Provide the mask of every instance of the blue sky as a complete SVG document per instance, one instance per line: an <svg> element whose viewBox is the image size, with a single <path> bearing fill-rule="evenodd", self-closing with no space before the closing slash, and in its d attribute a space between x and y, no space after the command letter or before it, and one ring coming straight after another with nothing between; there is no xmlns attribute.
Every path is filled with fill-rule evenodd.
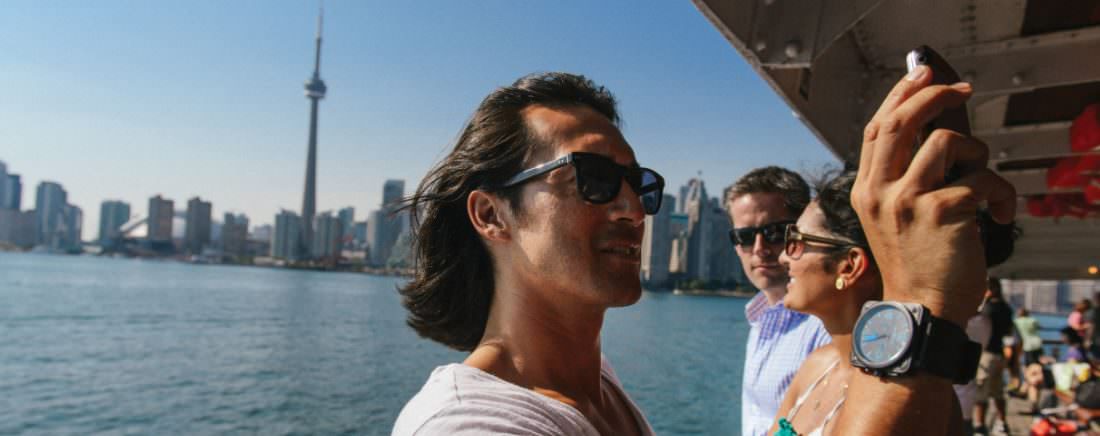
<svg viewBox="0 0 1100 436"><path fill-rule="evenodd" d="M621 102L625 135L643 164L664 173L673 193L700 170L712 195L751 168L773 163L808 170L836 160L688 0L543 2L492 0L400 2L326 1L322 76L330 88L320 112L318 211L354 206L359 221L379 205L384 179L405 179L409 191L450 147L461 126L485 94L529 72L559 70L584 74L613 91ZM245 212L255 224L271 222L279 208L300 209L308 126L308 104L301 87L311 72L317 2L264 0L163 2L133 1L62 2L10 0L0 15L0 82L6 85L0 104L0 159L24 178L24 209L33 208L34 187L43 179L63 183L72 202L85 210L84 239L94 239L102 199L123 199L144 215L148 197L159 193L175 200L179 209L195 194L213 202L216 220L226 211Z"/></svg>

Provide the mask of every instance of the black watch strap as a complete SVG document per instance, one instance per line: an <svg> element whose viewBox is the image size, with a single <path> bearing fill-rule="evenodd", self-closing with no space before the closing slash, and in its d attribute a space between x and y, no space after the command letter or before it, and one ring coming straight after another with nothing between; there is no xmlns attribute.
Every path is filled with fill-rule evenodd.
<svg viewBox="0 0 1100 436"><path fill-rule="evenodd" d="M950 379L955 384L966 384L975 377L982 351L981 345L970 340L963 328L949 321L938 318L926 312L925 334L917 358L917 368L927 371L932 374Z"/></svg>

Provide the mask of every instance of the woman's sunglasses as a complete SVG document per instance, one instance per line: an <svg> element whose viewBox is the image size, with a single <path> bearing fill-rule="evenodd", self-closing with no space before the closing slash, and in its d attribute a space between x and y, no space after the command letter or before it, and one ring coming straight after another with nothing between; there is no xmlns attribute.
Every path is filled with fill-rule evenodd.
<svg viewBox="0 0 1100 436"><path fill-rule="evenodd" d="M782 221L771 223L757 227L749 227L735 228L729 231L729 236L731 241L735 246L750 247L754 245L757 234L761 234L765 242L769 244L776 244L784 241L784 231L789 224L793 224L793 221Z"/></svg>
<svg viewBox="0 0 1100 436"><path fill-rule="evenodd" d="M603 204L613 201L618 195L622 185L621 181L625 179L627 184L639 195L645 214L654 215L659 211L663 198L664 178L649 168L622 166L605 156L591 153L573 152L552 161L544 163L523 171L506 181L501 187L506 188L518 185L543 174L566 165L572 165L576 171L577 188L585 201L595 204Z"/></svg>
<svg viewBox="0 0 1100 436"><path fill-rule="evenodd" d="M797 228L796 224L790 224L786 226L784 239L785 241L785 252L788 257L793 260L799 259L805 251L806 241L828 245L837 248L855 247L860 245L851 241L802 233Z"/></svg>

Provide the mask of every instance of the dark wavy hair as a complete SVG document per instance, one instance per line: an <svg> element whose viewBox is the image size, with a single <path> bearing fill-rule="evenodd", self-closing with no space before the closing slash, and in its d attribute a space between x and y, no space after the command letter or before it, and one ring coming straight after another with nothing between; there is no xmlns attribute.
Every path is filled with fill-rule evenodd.
<svg viewBox="0 0 1100 436"><path fill-rule="evenodd" d="M808 184L799 174L785 168L774 166L770 166L755 169L744 175L727 189L727 197L723 200L727 205L733 200L743 195L757 193L774 193L782 195L784 199L784 204L792 216L796 217L801 214L810 201L811 192Z"/></svg>
<svg viewBox="0 0 1100 436"><path fill-rule="evenodd" d="M874 257L858 216L851 204L850 195L857 174L852 171L835 172L826 173L826 174L816 181L817 203L825 218L824 227L831 233L849 240L864 249L868 256L871 265L875 265ZM830 265L836 264L830 261Z"/></svg>
<svg viewBox="0 0 1100 436"><path fill-rule="evenodd" d="M413 196L404 200L402 208L411 210L415 261L414 279L399 289L404 307L409 311L407 322L419 335L458 350L469 351L475 348L484 334L494 292L493 259L467 215L467 198L472 191L480 190L501 196L518 215L522 214L518 187L502 189L501 184L551 147L529 129L522 113L527 107L540 106L555 108L588 107L605 116L616 126L621 125L614 96L603 87L580 75L554 72L533 74L520 78L510 86L496 89L482 101L461 132L452 151L426 175Z"/></svg>

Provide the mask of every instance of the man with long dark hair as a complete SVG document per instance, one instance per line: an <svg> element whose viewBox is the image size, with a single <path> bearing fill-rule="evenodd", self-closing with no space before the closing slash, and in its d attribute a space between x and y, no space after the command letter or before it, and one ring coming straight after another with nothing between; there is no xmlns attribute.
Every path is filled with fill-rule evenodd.
<svg viewBox="0 0 1100 436"><path fill-rule="evenodd" d="M633 151L618 129L619 120L613 95L584 77L561 73L530 75L490 94L475 111L450 154L430 172L408 204L415 216L416 276L401 290L409 324L422 336L470 354L463 363L438 367L418 394L404 408L395 425L393 434L652 434L649 424L622 388L600 350L600 333L606 309L635 303L640 297L640 249L645 215L658 212L664 181L658 174L637 164Z"/></svg>

